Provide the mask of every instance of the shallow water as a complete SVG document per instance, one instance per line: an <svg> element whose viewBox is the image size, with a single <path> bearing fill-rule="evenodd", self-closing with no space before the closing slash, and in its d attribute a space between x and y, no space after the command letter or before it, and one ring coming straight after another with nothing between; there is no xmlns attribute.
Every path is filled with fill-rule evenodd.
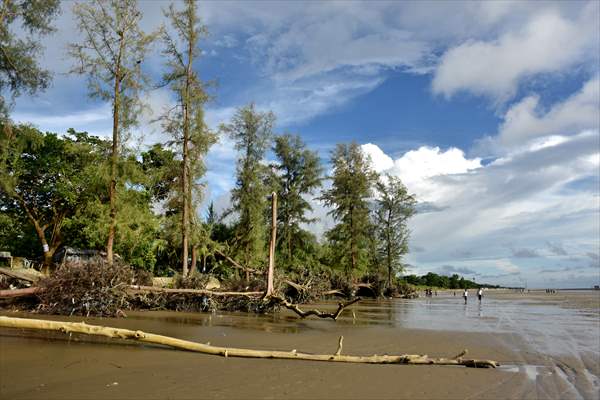
<svg viewBox="0 0 600 400"><path fill-rule="evenodd" d="M466 307L460 296L445 292L436 297L411 300L364 300L345 311L337 322L315 319L300 320L287 309L275 314L142 312L131 313L127 319L85 319L87 323L137 329L217 345L258 349L293 350L329 354L336 350L338 336L344 335L344 354L373 354L426 353L432 356L452 356L468 347L470 357L499 360L504 366L494 371L452 367L418 367L353 365L306 362L229 359L163 350L152 346L117 344L103 338L75 337L65 338L62 334L0 330L0 397L7 398L254 398L258 397L321 398L599 398L600 318L599 293L586 293L587 302L580 302L581 293L559 297L489 293L481 304L472 297ZM335 302L326 302L309 306L334 310ZM49 317L79 322L81 318Z"/></svg>

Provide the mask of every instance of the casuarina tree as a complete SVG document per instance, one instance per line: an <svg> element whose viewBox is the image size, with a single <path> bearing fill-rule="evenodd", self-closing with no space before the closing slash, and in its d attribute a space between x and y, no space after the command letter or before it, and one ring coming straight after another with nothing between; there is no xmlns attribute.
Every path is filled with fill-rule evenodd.
<svg viewBox="0 0 600 400"><path fill-rule="evenodd" d="M206 27L202 24L197 14L196 1L186 0L182 11L178 11L173 4L164 12L171 26L162 33L165 46L163 52L167 60L167 72L163 75L163 79L176 95L177 103L163 118L165 128L179 148L182 159L180 194L181 202L182 272L185 277L188 273L188 254L190 241L192 237L192 268L195 269L196 251L203 232L194 204L201 199L201 187L197 182L205 173L204 157L210 147L216 140L216 135L208 130L204 120L204 105L208 98L203 84L194 68L194 61L200 57L199 40L207 34Z"/></svg>
<svg viewBox="0 0 600 400"><path fill-rule="evenodd" d="M368 258L369 234L371 225L369 201L372 196L372 188L377 178L377 174L371 169L370 162L357 143L353 142L349 144L338 144L333 152L331 161L333 168L331 188L324 191L321 197L327 207L332 207L329 213L337 223L326 235L331 244L334 256L344 269L348 278L366 269Z"/></svg>
<svg viewBox="0 0 600 400"><path fill-rule="evenodd" d="M42 67L39 62L41 50L40 38L54 31L51 22L59 12L60 8L59 0L3 0L0 4L0 119L7 120L11 102L16 97L24 91L33 94L48 87L51 79L51 73ZM21 31L25 35L15 35L15 29ZM8 93L8 99L4 97ZM5 124L5 128L9 127Z"/></svg>
<svg viewBox="0 0 600 400"><path fill-rule="evenodd" d="M407 225L407 221L415 212L416 201L414 196L408 193L407 189L399 178L391 175L385 175L376 182L377 195L376 208L374 213L375 229L377 233L377 250L379 260L382 260L387 270L387 286L391 287L392 276L397 272L401 271L402 266L401 262L402 256L408 252L408 245L409 231Z"/></svg>
<svg viewBox="0 0 600 400"><path fill-rule="evenodd" d="M301 224L312 222L306 215L312 208L307 198L321 185L321 179L322 169L318 155L315 151L309 150L299 136L286 134L275 138L274 152L278 161L276 165L279 197L279 235L281 239L278 246L284 257L285 262L289 266L292 262L294 251L299 245L299 240L305 235L301 235Z"/></svg>
<svg viewBox="0 0 600 400"><path fill-rule="evenodd" d="M266 218L268 187L265 182L268 171L266 165L262 162L266 152L270 145L275 118L272 112L263 112L256 110L254 103L237 110L229 124L224 125L220 128L235 142L235 147L239 153L236 175L237 179L235 187L232 191L232 207L239 215L235 233L234 246L236 254L247 267L259 267L265 260Z"/></svg>
<svg viewBox="0 0 600 400"><path fill-rule="evenodd" d="M106 247L108 263L113 263L113 250L117 220L117 196L118 164L120 147L130 129L138 124L138 119L143 107L140 95L147 82L140 66L157 35L144 33L139 26L142 15L135 0L95 0L88 2L76 3L72 9L81 37L81 42L70 45L70 53L75 60L75 65L72 72L87 76L90 97L110 102L113 116L110 180L109 186L110 222Z"/></svg>

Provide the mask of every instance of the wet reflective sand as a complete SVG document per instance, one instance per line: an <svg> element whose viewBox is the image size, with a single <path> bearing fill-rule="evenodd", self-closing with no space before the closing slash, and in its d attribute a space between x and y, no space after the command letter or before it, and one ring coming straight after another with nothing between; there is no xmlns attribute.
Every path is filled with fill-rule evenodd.
<svg viewBox="0 0 600 400"><path fill-rule="evenodd" d="M467 348L471 357L499 360L504 366L495 370L479 370L460 367L334 364L298 361L223 358L97 338L0 329L0 398L378 398L471 398L476 399L519 398L599 398L600 316L600 292L554 295L539 294L487 293L481 305L473 298L465 308L458 293L446 292L430 299L373 301L365 300L346 311L338 321L308 319L300 320L286 311L272 315L233 313L200 314L165 312L132 312L127 319L84 319L89 323L130 328L224 346L329 353L336 352L338 336L344 335L344 353L360 354L424 353L433 356L452 356ZM323 308L335 308L335 303L314 305ZM48 317L78 322L82 318Z"/></svg>

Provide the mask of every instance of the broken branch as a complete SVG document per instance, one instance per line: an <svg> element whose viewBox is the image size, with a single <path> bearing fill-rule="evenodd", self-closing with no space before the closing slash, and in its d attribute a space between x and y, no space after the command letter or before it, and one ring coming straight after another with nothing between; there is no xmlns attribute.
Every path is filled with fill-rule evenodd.
<svg viewBox="0 0 600 400"><path fill-rule="evenodd" d="M314 315L320 318L330 318L336 320L344 309L349 306L361 300L360 298L356 298L350 301L343 303L338 303L338 309L333 313L329 313L323 312L317 309L314 309L306 311L301 310L297 305L289 302L284 298L276 295L272 295L267 298L271 299L277 303L282 305L288 309L292 310L302 318L306 318L307 316Z"/></svg>

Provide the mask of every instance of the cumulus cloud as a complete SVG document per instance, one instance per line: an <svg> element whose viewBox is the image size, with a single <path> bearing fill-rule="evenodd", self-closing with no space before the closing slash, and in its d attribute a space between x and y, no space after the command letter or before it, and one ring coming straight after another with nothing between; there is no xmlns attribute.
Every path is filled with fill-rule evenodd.
<svg viewBox="0 0 600 400"><path fill-rule="evenodd" d="M393 160L388 156L376 145L369 143L361 146L364 153L372 159L374 168L378 172L385 172L400 177L409 190L417 194L419 200L434 211L437 207L429 202L434 202L444 197L446 189L434 183L430 178L456 174L463 174L481 167L481 158L467 159L463 151L457 148L450 148L444 151L437 147L423 146L416 150L407 151L401 158Z"/></svg>
<svg viewBox="0 0 600 400"><path fill-rule="evenodd" d="M544 262L548 258L535 249L546 243L561 243L568 241L573 248L584 253L600 244L592 239L600 236L599 194L566 189L571 183L588 178L598 179L599 132L588 131L565 137L546 146L522 148L484 166L479 160L469 159L458 148L450 158L447 151L430 149L409 152L394 160L392 165L375 145L365 146L365 152L377 156L387 168L381 171L395 174L401 177L411 192L416 193L418 201L427 200L431 212L420 212L410 221L412 246L426 247L426 252L409 254L409 263L434 266L439 263L455 263L462 258L463 267L485 272L489 277L516 276L521 272L519 266L512 263L511 258L527 264ZM517 241L520 245L507 255L505 244ZM456 249L461 249L463 257L459 257Z"/></svg>
<svg viewBox="0 0 600 400"><path fill-rule="evenodd" d="M524 27L508 31L496 38L489 40L469 40L445 52L436 68L432 88L434 92L449 97L460 91L466 91L491 97L503 101L513 96L520 81L535 74L560 72L566 68L586 62L597 61L598 57L597 51L598 41L597 33L598 3L589 3L575 19L569 19L556 10L547 10L533 16Z"/></svg>
<svg viewBox="0 0 600 400"><path fill-rule="evenodd" d="M554 135L573 135L587 129L598 129L600 122L600 80L596 75L595 79L588 80L579 91L565 100L554 104L545 114L539 107L539 95L529 96L510 107L504 116L504 120L499 129L498 140L501 145L509 147L522 144L533 138L546 137Z"/></svg>

